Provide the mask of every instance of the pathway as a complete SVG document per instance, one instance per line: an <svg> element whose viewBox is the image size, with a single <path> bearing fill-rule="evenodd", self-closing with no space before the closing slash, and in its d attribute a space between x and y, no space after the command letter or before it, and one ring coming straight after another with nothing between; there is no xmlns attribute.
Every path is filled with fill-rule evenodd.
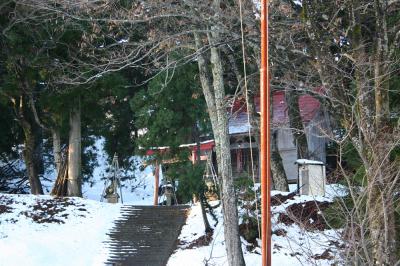
<svg viewBox="0 0 400 266"><path fill-rule="evenodd" d="M115 222L115 226L109 234L111 240L106 243L109 246L111 253L106 265L121 266L159 266L166 265L167 261L176 246L176 242L183 224L185 223L188 206L127 206L122 207L122 217Z"/></svg>

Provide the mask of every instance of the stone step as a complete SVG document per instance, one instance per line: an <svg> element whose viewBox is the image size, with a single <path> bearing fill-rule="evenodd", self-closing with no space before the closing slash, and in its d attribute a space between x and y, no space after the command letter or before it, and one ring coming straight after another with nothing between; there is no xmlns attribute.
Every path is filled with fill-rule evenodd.
<svg viewBox="0 0 400 266"><path fill-rule="evenodd" d="M181 229L186 219L186 214L189 207L184 205L176 206L138 206L126 205L121 208L121 218L114 223L114 226L108 234L111 240L104 242L110 248L110 256L105 265L123 266L128 265L152 266L165 265L167 262L176 245L176 241Z"/></svg>

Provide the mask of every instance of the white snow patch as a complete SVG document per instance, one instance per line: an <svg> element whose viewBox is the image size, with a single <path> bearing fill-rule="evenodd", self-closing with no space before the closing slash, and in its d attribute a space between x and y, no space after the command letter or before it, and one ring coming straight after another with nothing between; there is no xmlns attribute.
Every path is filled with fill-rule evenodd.
<svg viewBox="0 0 400 266"><path fill-rule="evenodd" d="M302 6L302 0L293 0L293 2L295 5Z"/></svg>
<svg viewBox="0 0 400 266"><path fill-rule="evenodd" d="M325 186L325 197L332 201L335 197L344 197L348 195L349 194L349 190L346 186L339 184L329 184Z"/></svg>
<svg viewBox="0 0 400 266"><path fill-rule="evenodd" d="M306 164L319 165L324 165L324 163L320 161L311 160L303 159L298 159L297 161L296 159L296 164L302 165Z"/></svg>
<svg viewBox="0 0 400 266"><path fill-rule="evenodd" d="M122 199L124 204L141 205L152 205L153 203L154 180L153 167L150 165L141 170L141 166L143 163L143 158L137 156L133 156L130 161L135 165L135 169L133 173L128 173L136 178L135 179L122 181ZM82 189L84 198L100 201L105 186L105 182L104 178L108 178L106 171L109 166L108 157L103 148L104 144L104 139L101 138L96 140L95 144L97 151L97 158L99 166L94 168L92 181L93 179L94 184L85 183Z"/></svg>
<svg viewBox="0 0 400 266"><path fill-rule="evenodd" d="M304 203L309 201L332 202L334 197L343 196L347 193L345 187L337 184L326 185L326 196L315 197L306 195L296 196L280 205L271 207L272 215L272 231L279 230L283 230L287 233L284 237L273 234L271 238L272 244L272 266L278 266L317 265L325 266L332 265L335 261L341 265L339 251L332 246L330 241L336 241L340 244L340 236L341 230L307 231L295 224L288 226L282 223L278 223L278 217L280 213L285 213L288 206L297 203ZM179 239L184 243L173 253L168 262L167 266L182 266L189 265L198 266L207 264L210 265L228 265L225 247L224 234L223 219L221 211L221 207L215 210L219 222L214 228L213 240L210 245L186 249L192 241L197 239L204 234L204 228L200 205L193 205L185 225L183 227ZM247 251L246 246L248 243L242 238L242 248L246 265L250 265L255 266L262 265L261 256L261 250L258 246L251 252ZM310 256L323 254L322 253L330 248L330 254L337 260L329 260L323 259L315 260ZM291 192L271 191L271 196L279 194L287 195ZM213 224L211 216L207 214L210 223ZM291 188L297 190L297 184ZM239 213L244 213L244 210L239 209ZM256 188L260 185L256 183Z"/></svg>
<svg viewBox="0 0 400 266"><path fill-rule="evenodd" d="M130 42L129 41L129 37L128 39L122 39L118 41L119 44L126 43Z"/></svg>
<svg viewBox="0 0 400 266"><path fill-rule="evenodd" d="M92 265L102 265L108 257L109 252L103 242L109 239L106 234L112 226L112 222L119 217L121 205L103 203L77 198L68 198L74 205L66 206L64 211L56 217L65 223L36 223L32 219L25 216L22 212L34 213L31 207L39 201L53 199L49 196L17 195L0 194L1 196L14 201L6 206L13 208L11 213L3 213L0 220L1 224L0 231L0 265L29 265L33 266L50 265L64 266L75 265L81 266Z"/></svg>

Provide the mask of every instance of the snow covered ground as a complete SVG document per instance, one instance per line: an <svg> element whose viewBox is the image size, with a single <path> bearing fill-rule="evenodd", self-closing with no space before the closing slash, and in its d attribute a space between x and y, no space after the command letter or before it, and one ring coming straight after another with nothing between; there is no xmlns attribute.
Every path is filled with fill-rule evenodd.
<svg viewBox="0 0 400 266"><path fill-rule="evenodd" d="M82 190L84 198L69 198L65 200L55 200L49 195L41 196L0 194L0 266L18 266L22 265L37 266L55 266L72 265L80 266L103 265L108 256L108 248L102 243L108 240L107 232L111 229L113 223L120 215L121 204L110 204L100 201L104 186L104 178L108 166L106 154L103 150L103 140L99 139L96 143L98 153L98 165L94 170L92 180L94 184L85 183ZM122 193L124 204L137 205L153 205L154 180L152 167L148 166L141 171L139 166L143 163L139 157L133 157L131 161L137 165L134 174L135 180L123 181ZM54 181L44 181L45 191L50 191ZM54 170L46 172L48 179L54 178Z"/></svg>
<svg viewBox="0 0 400 266"><path fill-rule="evenodd" d="M220 266L224 265L228 265L227 260L224 242L224 231L222 219L221 207L219 207L214 211L219 221L217 225L214 228L214 232L212 242L207 246L188 248L191 243L203 235L204 235L204 226L202 218L201 209L199 204L197 204L192 206L191 210L186 223L183 227L179 238L181 243L188 243L186 244L181 244L174 254L173 253L168 262L167 266L182 266L189 265L193 266L216 265ZM246 265L261 265L261 256L257 254L246 251L246 245L243 243L243 249L246 262ZM208 218L211 224L213 223L212 217L208 213Z"/></svg>
<svg viewBox="0 0 400 266"><path fill-rule="evenodd" d="M339 242L338 232L334 230L325 230L321 231L317 230L311 231L305 229L296 224L286 225L277 221L280 213L285 213L286 208L297 203L303 203L316 200L322 202L331 202L335 196L343 196L346 192L342 187L335 185L328 185L326 196L322 197L314 198L310 196L297 196L287 200L282 204L272 207L273 220L272 227L272 232L279 232L272 234L272 265L280 266L315 265L332 265L333 261L341 256L331 244ZM200 205L193 205L186 224L183 228L179 238L181 243L176 251L170 258L167 266L186 265L189 261L192 266L211 265L228 265L224 243L224 231L221 211L221 207L215 210L219 222L214 228L213 236L210 244L202 246L194 244L200 237L204 235L204 227L202 218ZM246 264L253 266L261 265L261 251L259 247L252 249L250 253L246 248L249 244L242 237L242 247ZM271 195L288 195L288 193L273 191ZM209 222L213 223L212 217L208 214ZM329 259L324 259L324 252ZM325 252L329 249L329 253Z"/></svg>
<svg viewBox="0 0 400 266"><path fill-rule="evenodd" d="M77 198L55 200L50 196L16 195L0 194L0 266L18 266L22 265L43 266L51 265L58 266L67 266L74 265L79 266L102 265L108 256L108 250L103 243L108 239L106 234L112 226L112 222L119 216L121 204L110 204Z"/></svg>
<svg viewBox="0 0 400 266"><path fill-rule="evenodd" d="M108 240L107 232L111 229L113 220L119 219L121 204L110 204L100 201L100 196L104 188L104 181L100 180L104 176L107 165L107 159L101 149L101 139L96 144L100 150L99 165L94 172L94 185L85 184L83 188L84 198L54 199L49 196L17 195L0 194L0 266L9 266L30 265L34 266L93 265L103 265L108 256L109 252L104 242ZM306 230L295 223L287 225L279 221L280 214L285 214L287 208L295 204L303 204L310 201L316 200L321 202L332 201L334 196L342 196L347 193L342 187L328 184L325 197L295 196L288 199L272 208L273 217L272 236L272 263L277 266L306 265L331 265L334 259L338 257L337 249L331 243L338 243L337 231L331 230ZM182 229L178 249L171 255L168 266L205 265L228 265L224 243L224 231L222 217L221 206L214 211L219 221L216 225L209 214L209 221L214 227L213 237L207 239L211 242L204 245L204 230L200 206L193 205L186 224ZM151 205L153 201L154 180L152 167L147 167L141 172L138 166L134 174L136 179L132 181L125 181L122 196L125 204L142 205ZM248 251L249 243L242 239L243 248L246 264L253 266L261 265L261 251L259 247L253 247ZM132 160L137 164L141 163L140 158L136 157ZM289 194L273 191L272 195L280 194L284 196ZM246 210L240 210L241 215ZM332 259L323 259L327 257Z"/></svg>
<svg viewBox="0 0 400 266"><path fill-rule="evenodd" d="M108 240L107 233L112 228L112 222L119 217L122 204L110 204L81 198L55 199L49 196L18 195L0 194L0 266L27 265L37 266L48 265L103 265L109 253L108 249L103 243ZM272 234L273 265L331 265L332 261L326 259L310 260L311 256L320 255L330 248L329 256L336 257L335 251L329 243L337 240L336 232L332 230L317 231L307 231L295 224L287 225L277 222L279 213L284 213L286 208L296 203L303 203L314 199L309 196L296 196L273 208L273 231L285 232L284 235ZM208 245L197 247L192 243L204 234L200 205L193 205L186 224L182 229L179 247L168 262L168 266L205 265L227 265L227 260L224 243L224 233L221 210L220 206L215 211L219 222L214 228L214 232L211 241ZM261 265L260 248L256 247L251 252L247 250L248 243L242 238L245 259L247 265ZM318 197L319 201L330 201L333 197ZM289 194L274 191L273 196L278 194L285 195ZM214 226L214 222L209 214L209 220ZM331 192L334 186L329 186Z"/></svg>

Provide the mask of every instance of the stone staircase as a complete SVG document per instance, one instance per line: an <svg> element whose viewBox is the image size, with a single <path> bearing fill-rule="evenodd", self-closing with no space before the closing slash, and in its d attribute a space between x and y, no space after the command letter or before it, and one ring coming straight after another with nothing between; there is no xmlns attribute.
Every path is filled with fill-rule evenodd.
<svg viewBox="0 0 400 266"><path fill-rule="evenodd" d="M114 227L109 234L110 240L106 244L110 249L111 253L106 265L123 266L157 266L166 265L169 257L175 248L177 243L176 242L182 227L186 219L186 213L189 207L187 206L127 206L122 207L122 215L121 219L117 220Z"/></svg>

